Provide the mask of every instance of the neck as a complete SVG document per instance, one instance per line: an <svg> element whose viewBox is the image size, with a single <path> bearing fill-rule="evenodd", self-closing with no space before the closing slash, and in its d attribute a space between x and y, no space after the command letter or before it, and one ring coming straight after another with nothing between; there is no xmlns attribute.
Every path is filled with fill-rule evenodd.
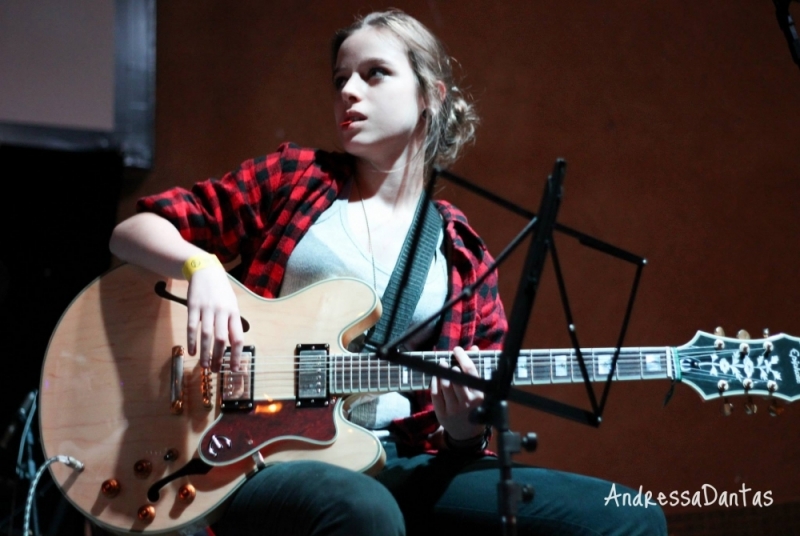
<svg viewBox="0 0 800 536"><path fill-rule="evenodd" d="M409 391L424 390L430 387L431 375L426 373L384 360L377 359L374 354L348 354L330 355L328 369L329 392L344 394L364 392ZM576 352L572 348L547 350L521 350L513 376L513 385L539 385L584 382ZM674 352L666 347L642 347L638 348L622 348L612 379L617 380L638 380L675 378L676 365ZM582 354L590 381L605 381L609 377L614 348L582 349ZM498 365L501 351L473 351L467 352L483 379L489 379ZM412 352L406 355L438 365L443 360L450 363L452 359L452 351L434 351L430 352Z"/></svg>
<svg viewBox="0 0 800 536"><path fill-rule="evenodd" d="M376 159L358 158L356 166L356 174L355 179L358 183L360 192L365 200L371 200L390 207L394 210L408 208L414 209L423 189L425 168L422 148L409 145L399 154L390 158Z"/></svg>

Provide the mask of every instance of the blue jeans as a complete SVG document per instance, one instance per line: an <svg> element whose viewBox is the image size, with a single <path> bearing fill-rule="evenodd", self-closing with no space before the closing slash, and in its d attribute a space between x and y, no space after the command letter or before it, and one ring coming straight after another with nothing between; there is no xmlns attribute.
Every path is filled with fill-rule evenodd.
<svg viewBox="0 0 800 536"><path fill-rule="evenodd" d="M376 479L319 462L291 462L268 467L256 474L237 491L224 517L213 529L220 536L245 535L409 535L414 536L450 533L500 535L502 531L497 504L497 483L500 476L496 460L490 457L464 458L443 454L436 456L424 454L408 457L398 456L394 444L386 442L387 464ZM612 490L611 482L574 474L527 466L516 466L511 476L519 484L530 484L536 492L533 501L518 505L517 530L518 535L599 536L667 536L664 514L658 506L622 506L605 500ZM635 491L616 484L615 492L636 495Z"/></svg>

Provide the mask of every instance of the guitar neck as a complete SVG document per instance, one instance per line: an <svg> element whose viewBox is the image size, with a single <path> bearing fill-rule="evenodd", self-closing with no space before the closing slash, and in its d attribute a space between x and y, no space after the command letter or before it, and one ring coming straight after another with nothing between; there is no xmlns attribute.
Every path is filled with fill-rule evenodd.
<svg viewBox="0 0 800 536"><path fill-rule="evenodd" d="M345 394L424 390L429 388L432 375L380 359L373 354L357 354L330 355L329 386L332 393ZM521 350L513 377L513 384L518 386L572 383L584 381L576 351L572 349L554 349L550 350ZM674 377L673 351L666 347L621 348L612 380L623 380L667 379ZM611 348L581 349L582 355L590 381L605 381L611 371L612 360L615 349ZM481 377L488 380L497 368L500 357L500 351L467 352L475 364ZM429 362L438 363L441 359L451 364L452 352L443 351L439 352L412 352L407 354Z"/></svg>

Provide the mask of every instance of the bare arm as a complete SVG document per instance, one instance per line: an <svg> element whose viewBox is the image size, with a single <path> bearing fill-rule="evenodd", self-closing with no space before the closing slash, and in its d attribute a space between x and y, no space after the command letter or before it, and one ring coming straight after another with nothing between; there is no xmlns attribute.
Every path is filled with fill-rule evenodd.
<svg viewBox="0 0 800 536"><path fill-rule="evenodd" d="M238 304L224 269L212 266L195 272L189 284L188 297L187 347L191 356L196 354L198 334L200 339L200 364L205 367L210 365L215 372L220 369L223 351L230 341L231 351L231 368L237 370L243 344L243 336ZM204 251L183 239L179 232L168 220L151 213L140 213L118 224L112 234L109 246L112 253L124 261L140 266L170 278L183 278L182 268L187 259Z"/></svg>
<svg viewBox="0 0 800 536"><path fill-rule="evenodd" d="M148 269L166 277L175 278L182 278L182 268L185 261L192 256L203 253L203 250L184 240L177 229L167 220L153 213L139 213L117 225L112 234L109 246L112 253L122 260Z"/></svg>

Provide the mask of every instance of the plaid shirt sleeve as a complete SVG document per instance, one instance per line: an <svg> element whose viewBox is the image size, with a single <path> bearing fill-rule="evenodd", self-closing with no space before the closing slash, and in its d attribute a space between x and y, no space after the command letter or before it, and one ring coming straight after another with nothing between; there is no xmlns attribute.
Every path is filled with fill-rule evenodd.
<svg viewBox="0 0 800 536"><path fill-rule="evenodd" d="M507 323L502 302L499 298L497 272L487 277L471 296L458 303L445 314L439 339L436 345L436 350L450 350L457 346L468 348L476 344L481 350L500 350L507 330ZM477 281L488 269L493 260L484 243L469 225L463 213L447 202L437 200L437 206L445 221L445 231L450 250L450 298L459 295L463 289ZM429 392L420 392L416 400L421 410L407 418L395 420L390 429L399 438L401 451L436 451L428 437L439 429Z"/></svg>
<svg viewBox="0 0 800 536"><path fill-rule="evenodd" d="M218 179L211 179L195 184L190 190L175 188L163 193L139 199L136 210L156 213L173 223L184 239L219 257L222 262L231 262L239 256L246 271L242 276L243 282L252 292L271 298L278 294L288 259L296 244L316 219L338 196L340 179L350 174L347 161L333 154L285 143L274 153L244 162L235 170Z"/></svg>

